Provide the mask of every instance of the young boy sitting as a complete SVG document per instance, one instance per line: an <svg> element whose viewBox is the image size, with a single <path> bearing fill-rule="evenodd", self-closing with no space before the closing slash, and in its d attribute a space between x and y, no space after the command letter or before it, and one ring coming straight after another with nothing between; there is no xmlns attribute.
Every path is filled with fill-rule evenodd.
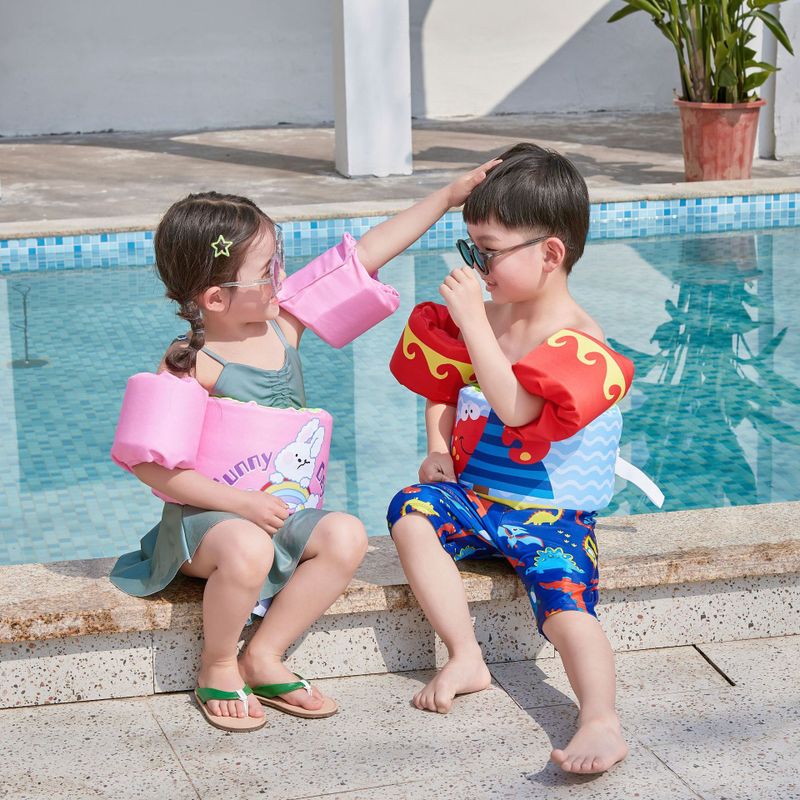
<svg viewBox="0 0 800 800"><path fill-rule="evenodd" d="M424 302L414 309L390 364L393 374L405 386L426 397L428 453L419 470L420 483L400 491L389 504L388 523L408 580L425 614L448 648L449 661L412 700L417 708L447 713L455 695L483 690L491 679L475 637L462 581L454 562L469 557L505 556L525 585L541 633L556 647L580 706L578 730L564 750L552 750L551 759L568 772L604 772L628 754L615 708L614 655L594 612L598 593L597 547L594 532L596 510L607 506L613 493L615 460L622 423L617 403L630 388L634 365L606 345L602 329L570 295L566 279L582 253L590 224L587 185L568 158L523 142L500 156L502 161L472 193L463 208L470 240L456 243L467 266L452 271L439 289L446 306ZM493 299L484 303L478 274Z"/></svg>

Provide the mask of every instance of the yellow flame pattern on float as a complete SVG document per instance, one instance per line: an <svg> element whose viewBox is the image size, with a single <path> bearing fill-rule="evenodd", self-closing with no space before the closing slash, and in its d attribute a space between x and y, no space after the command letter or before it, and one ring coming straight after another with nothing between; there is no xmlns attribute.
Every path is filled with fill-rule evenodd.
<svg viewBox="0 0 800 800"><path fill-rule="evenodd" d="M409 325L406 325L403 336L403 353L410 362L416 358L416 354L410 351L410 345L416 345L420 349L428 367L430 374L438 380L444 380L448 377L446 372L442 368L446 366L453 366L458 370L465 384L475 384L476 380L472 364L468 362L463 362L448 358L440 354L421 340L414 334Z"/></svg>
<svg viewBox="0 0 800 800"><path fill-rule="evenodd" d="M600 355L606 363L606 373L603 386L603 392L606 399L612 400L615 405L624 395L628 387L621 369L607 349L592 339L576 331L563 329L557 332L547 339L547 344L553 348L564 347L570 339L574 339L577 346L576 357L580 362L589 366L593 366L597 363L597 359L590 359L589 356ZM614 389L618 389L615 398Z"/></svg>

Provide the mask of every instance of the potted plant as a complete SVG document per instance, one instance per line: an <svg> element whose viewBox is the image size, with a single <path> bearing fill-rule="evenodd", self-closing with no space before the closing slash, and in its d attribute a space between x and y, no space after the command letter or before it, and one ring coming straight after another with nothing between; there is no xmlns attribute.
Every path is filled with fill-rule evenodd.
<svg viewBox="0 0 800 800"><path fill-rule="evenodd" d="M671 43L677 55L681 79L682 95L674 100L681 113L685 170L687 181L750 178L759 111L765 103L755 92L777 68L773 65L759 60L756 52L750 45L756 35L751 31L758 20L792 56L792 47L780 20L766 8L786 0L621 0L625 5L607 20L610 24L639 11L649 14L656 26Z"/></svg>

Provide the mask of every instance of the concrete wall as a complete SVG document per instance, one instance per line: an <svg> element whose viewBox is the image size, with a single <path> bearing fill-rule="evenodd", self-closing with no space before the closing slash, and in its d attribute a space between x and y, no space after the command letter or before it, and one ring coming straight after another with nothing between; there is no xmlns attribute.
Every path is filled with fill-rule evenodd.
<svg viewBox="0 0 800 800"><path fill-rule="evenodd" d="M232 127L284 122L307 123L333 119L332 49L330 39L331 5L324 0L227 0L138 0L130 3L117 0L29 0L25 4L12 0L0 0L0 135L105 130L191 129L221 126Z"/></svg>
<svg viewBox="0 0 800 800"><path fill-rule="evenodd" d="M484 114L615 109L648 110L669 107L674 89L680 86L674 51L647 16L641 13L609 26L605 20L623 4L598 0L569 0L565 3L543 0L412 0L412 84L414 113L419 116L441 117Z"/></svg>
<svg viewBox="0 0 800 800"><path fill-rule="evenodd" d="M777 64L781 70L776 74L774 118L775 153L778 158L791 155L800 155L800 2L794 0L780 6L781 21L797 55L791 57L782 47L777 50Z"/></svg>
<svg viewBox="0 0 800 800"><path fill-rule="evenodd" d="M334 117L332 9L328 0L230 0L225 4L210 0L141 0L135 3L103 0L28 0L0 0L0 135L12 135L105 130L169 130L332 121ZM667 107L678 78L672 51L643 14L610 26L604 21L620 4L601 0L571 0L566 4L539 0L411 0L412 114L424 118L511 112L613 109L651 109Z"/></svg>

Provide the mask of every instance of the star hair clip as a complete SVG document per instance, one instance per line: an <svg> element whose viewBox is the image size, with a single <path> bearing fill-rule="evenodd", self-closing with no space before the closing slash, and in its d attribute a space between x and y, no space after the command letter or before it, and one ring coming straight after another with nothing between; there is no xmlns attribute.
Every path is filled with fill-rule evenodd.
<svg viewBox="0 0 800 800"><path fill-rule="evenodd" d="M233 243L232 241L226 240L222 234L220 234L217 240L210 244L214 251L214 259L222 255L230 257L229 249Z"/></svg>

